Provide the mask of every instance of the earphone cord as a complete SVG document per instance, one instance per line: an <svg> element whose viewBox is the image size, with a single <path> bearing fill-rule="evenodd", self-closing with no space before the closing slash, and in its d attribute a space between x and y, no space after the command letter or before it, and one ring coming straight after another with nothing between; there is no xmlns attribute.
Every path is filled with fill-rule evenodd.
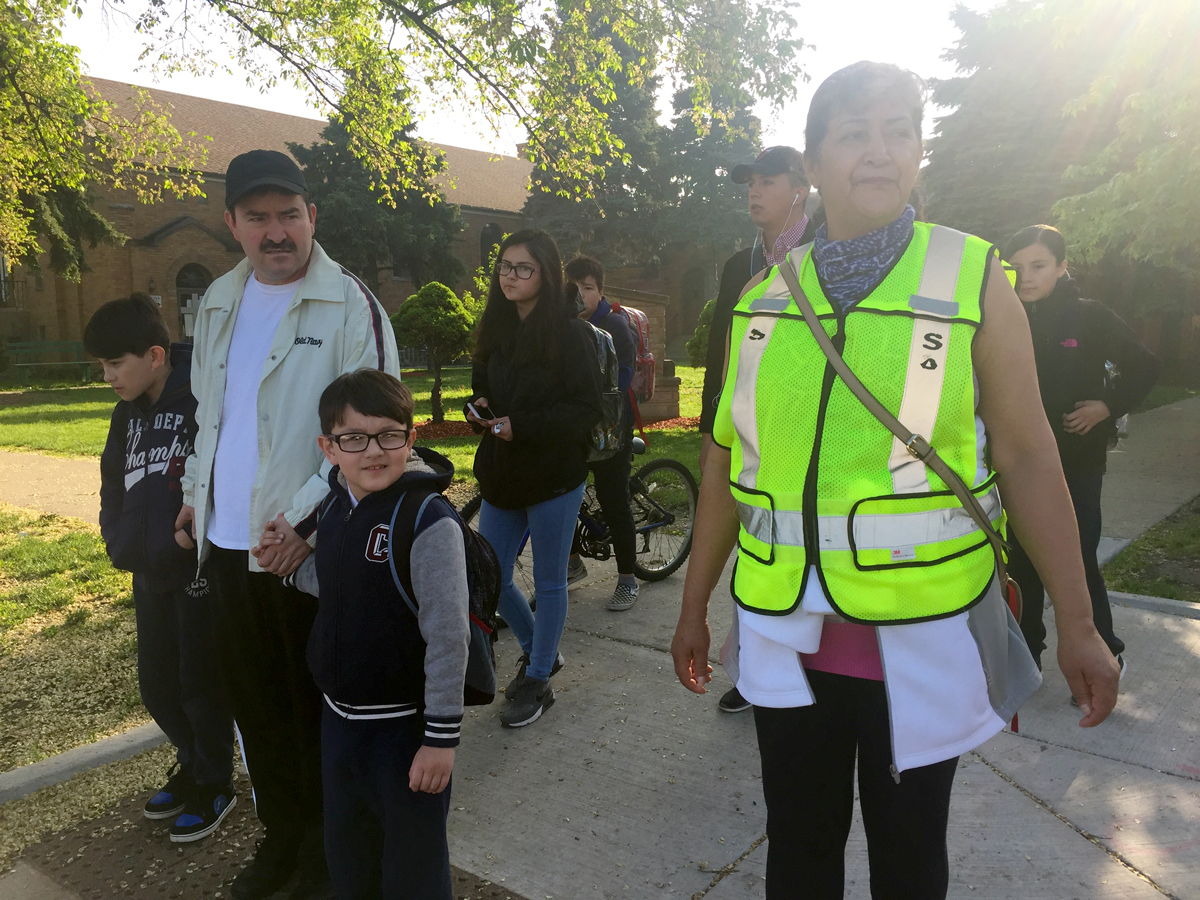
<svg viewBox="0 0 1200 900"><path fill-rule="evenodd" d="M759 231L756 235L754 243L752 246L752 253L750 259L750 279L757 275L759 270L755 268L755 251L761 242L762 230L761 227ZM785 230L795 206L799 199L800 195L796 192L793 202L790 207L788 216L785 220ZM764 258L764 267L766 262L765 255L765 245L763 246Z"/></svg>

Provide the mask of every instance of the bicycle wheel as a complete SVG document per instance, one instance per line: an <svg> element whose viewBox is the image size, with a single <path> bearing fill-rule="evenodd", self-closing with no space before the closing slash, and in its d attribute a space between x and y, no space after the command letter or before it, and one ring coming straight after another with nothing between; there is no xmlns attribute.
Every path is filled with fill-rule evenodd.
<svg viewBox="0 0 1200 900"><path fill-rule="evenodd" d="M647 464L630 478L630 499L637 541L634 569L636 575L644 580L655 581L664 579L677 570L690 553L698 493L696 482L689 469L680 462L670 459L658 459Z"/></svg>
<svg viewBox="0 0 1200 900"><path fill-rule="evenodd" d="M515 584L519 587L528 599L532 599L535 594L533 567L532 543L526 531L521 547L514 564L513 579ZM460 509L460 516L469 527L478 530L478 514L481 507L482 499L481 495L477 494Z"/></svg>

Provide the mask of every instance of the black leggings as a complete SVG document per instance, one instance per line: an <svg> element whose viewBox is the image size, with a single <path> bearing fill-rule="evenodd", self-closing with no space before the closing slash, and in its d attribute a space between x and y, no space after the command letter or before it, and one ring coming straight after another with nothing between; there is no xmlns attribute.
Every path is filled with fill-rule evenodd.
<svg viewBox="0 0 1200 900"><path fill-rule="evenodd" d="M619 573L632 575L635 558L635 533L629 495L629 482L632 465L632 454L625 450L608 459L591 464L596 495L611 537ZM572 554L579 553L580 547L576 539L571 550Z"/></svg>
<svg viewBox="0 0 1200 900"><path fill-rule="evenodd" d="M1104 474L1102 470L1067 471L1065 475L1078 524L1085 573L1092 606L1094 625L1114 656L1124 652L1124 644L1115 634L1107 590L1097 559L1097 551L1101 534L1101 493ZM1046 628L1044 622L1044 586L1031 561L1010 529L1009 542L1012 548L1008 570L1022 590L1023 604L1020 626L1035 661L1041 666L1041 655L1045 648Z"/></svg>
<svg viewBox="0 0 1200 900"><path fill-rule="evenodd" d="M844 891L845 847L853 814L855 762L857 754L859 793L867 840L872 900L945 900L949 875L946 839L949 803L958 757L900 773L898 784L892 773L892 754L886 693L882 682L809 670L807 674L816 702L812 706L789 708L754 707L768 817L767 900L841 900Z"/></svg>

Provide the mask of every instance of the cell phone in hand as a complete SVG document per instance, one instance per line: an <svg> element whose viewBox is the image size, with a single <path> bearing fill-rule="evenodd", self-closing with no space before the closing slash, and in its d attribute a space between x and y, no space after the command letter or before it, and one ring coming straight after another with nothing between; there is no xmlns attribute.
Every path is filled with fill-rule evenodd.
<svg viewBox="0 0 1200 900"><path fill-rule="evenodd" d="M491 421L494 417L490 412L487 407L482 407L482 411L469 402L467 405L469 410L479 419L485 421Z"/></svg>

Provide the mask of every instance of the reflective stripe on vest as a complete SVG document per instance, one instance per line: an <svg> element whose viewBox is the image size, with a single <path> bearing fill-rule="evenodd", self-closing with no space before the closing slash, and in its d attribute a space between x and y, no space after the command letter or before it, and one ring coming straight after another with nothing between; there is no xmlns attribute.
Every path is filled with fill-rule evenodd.
<svg viewBox="0 0 1200 900"><path fill-rule="evenodd" d="M952 540L976 533L983 539L982 532L966 510L960 507L925 512L847 516L817 516L818 541L822 550L876 550L917 547ZM768 510L738 501L737 510L740 523L749 535L767 545L804 547L803 515L801 511ZM985 512L993 520L998 519L1002 511L998 490L993 487L979 500Z"/></svg>
<svg viewBox="0 0 1200 900"><path fill-rule="evenodd" d="M931 439L941 399L948 343L921 328L914 328L906 373L904 397L897 418L915 434ZM936 228L931 232L917 295L910 298L909 305L925 314L948 318L958 313L958 305L951 301L955 294L967 235L950 229ZM894 438L889 466L895 493L916 493L930 491L925 464L914 457L898 438Z"/></svg>
<svg viewBox="0 0 1200 900"><path fill-rule="evenodd" d="M731 483L740 523L733 593L741 606L766 613L787 614L799 604L810 565L818 566L823 591L835 609L853 622L900 623L955 614L983 594L995 565L984 535L945 485L891 435L833 374L775 268L736 305L731 333L731 357L713 436L731 451ZM807 246L792 251L784 264L793 266L824 327L851 366L877 398L913 430L929 439L979 498L996 527L1003 528L1004 515L993 477L979 483L971 344L980 323L982 290L992 249L979 239L948 229L917 222L911 244L877 289L842 315L824 295Z"/></svg>

